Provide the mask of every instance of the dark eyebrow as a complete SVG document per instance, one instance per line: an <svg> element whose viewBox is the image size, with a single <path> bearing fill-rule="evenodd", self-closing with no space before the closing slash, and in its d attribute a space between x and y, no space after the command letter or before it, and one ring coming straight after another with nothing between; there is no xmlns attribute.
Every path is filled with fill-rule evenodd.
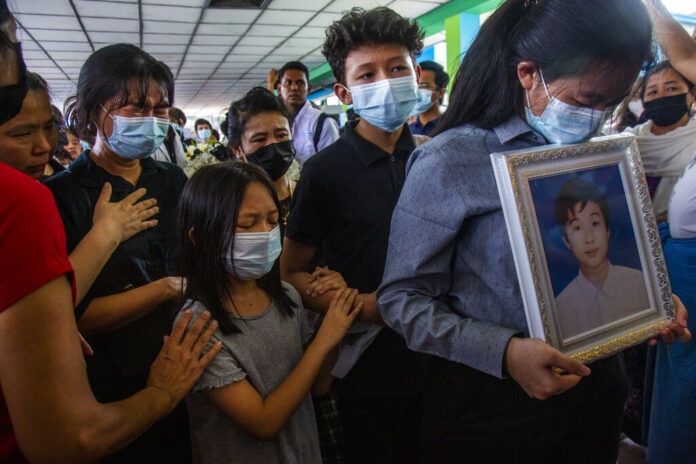
<svg viewBox="0 0 696 464"><path fill-rule="evenodd" d="M16 126L10 130L13 132L16 131L26 131L30 130L35 129L45 124L48 124L48 122L41 124L24 124Z"/></svg>
<svg viewBox="0 0 696 464"><path fill-rule="evenodd" d="M268 132L266 131L264 132L258 132L254 133L249 137L250 139L260 135L264 135L264 136L268 134Z"/></svg>
<svg viewBox="0 0 696 464"><path fill-rule="evenodd" d="M672 84L674 84L679 83L675 80L670 80L672 81L667 81L663 83L663 85Z"/></svg>

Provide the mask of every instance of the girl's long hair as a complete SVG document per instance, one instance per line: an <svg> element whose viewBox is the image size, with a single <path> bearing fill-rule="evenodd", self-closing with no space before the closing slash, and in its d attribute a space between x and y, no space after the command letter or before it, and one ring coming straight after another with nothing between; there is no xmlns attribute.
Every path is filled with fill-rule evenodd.
<svg viewBox="0 0 696 464"><path fill-rule="evenodd" d="M191 300L201 302L217 321L222 332L226 334L242 331L225 309L227 301L235 304L230 294L226 258L228 251L233 249L239 211L245 193L250 184L257 182L266 188L278 208L278 198L271 181L262 169L252 164L239 161L226 161L199 169L186 184L179 202L178 213L178 234L181 253L181 271L187 282L184 301ZM281 285L278 260L271 271L256 282L270 295L274 302L292 316L294 304Z"/></svg>
<svg viewBox="0 0 696 464"><path fill-rule="evenodd" d="M618 80L617 84L627 93L635 80L634 72L652 62L652 26L646 9L641 0L506 0L482 26L477 36L463 58L452 87L448 109L442 117L433 135L464 124L470 124L490 130L504 122L515 114L522 116L524 91L517 76L517 66L521 61L530 60L542 70L547 83L562 77L580 76L593 69L597 69Z"/></svg>

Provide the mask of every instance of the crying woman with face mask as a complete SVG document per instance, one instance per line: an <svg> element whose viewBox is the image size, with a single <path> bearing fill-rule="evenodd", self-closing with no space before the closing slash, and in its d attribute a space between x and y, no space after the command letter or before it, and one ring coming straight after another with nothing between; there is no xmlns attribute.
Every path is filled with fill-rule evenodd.
<svg viewBox="0 0 696 464"><path fill-rule="evenodd" d="M295 187L295 182L290 179L287 173L295 158L295 151L293 147L288 113L281 101L266 89L259 87L252 89L242 98L231 104L225 122L221 125L229 140L229 148L237 159L258 165L266 172L273 182L279 199L280 208L279 215L283 234L290 211L291 200Z"/></svg>
<svg viewBox="0 0 696 464"><path fill-rule="evenodd" d="M690 111L696 96L695 85L673 68L669 62L664 61L648 69L642 81L641 101L643 108L642 120L647 121L632 128L628 128L625 132L636 135L641 156L652 198L656 216L659 223L667 218L668 204L673 189L677 181L696 151L696 118L690 118Z"/></svg>

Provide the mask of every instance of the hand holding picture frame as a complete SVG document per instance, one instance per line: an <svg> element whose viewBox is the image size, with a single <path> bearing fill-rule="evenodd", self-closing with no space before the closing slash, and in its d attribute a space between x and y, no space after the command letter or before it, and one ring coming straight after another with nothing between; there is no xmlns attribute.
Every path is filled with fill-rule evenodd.
<svg viewBox="0 0 696 464"><path fill-rule="evenodd" d="M531 338L541 339L568 356L586 363L608 356L655 336L674 319L674 307L660 240L636 142L632 136L598 137L587 143L565 146L546 146L528 150L491 154L492 161L517 271Z"/></svg>

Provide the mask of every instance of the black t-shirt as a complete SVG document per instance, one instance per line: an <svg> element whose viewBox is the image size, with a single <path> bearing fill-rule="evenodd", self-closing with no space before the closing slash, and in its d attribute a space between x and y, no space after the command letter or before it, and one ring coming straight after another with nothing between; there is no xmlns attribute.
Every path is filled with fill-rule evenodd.
<svg viewBox="0 0 696 464"><path fill-rule="evenodd" d="M148 158L141 160L141 174L135 187L124 179L110 174L92 161L88 149L70 165L69 169L50 178L46 184L52 191L65 228L68 253L72 251L91 228L95 204L105 181L112 184L112 202L119 201L142 186L148 191L141 200L156 197L159 209L157 226L141 232L121 243L111 256L76 310L78 320L94 298L112 295L136 288L164 277L178 275L179 248L176 239L176 206L187 178L181 169L174 164L161 162ZM112 401L129 396L136 385L126 388L108 384L115 378L128 377L146 379L149 368L162 345L162 337L170 332L175 312L174 303L166 303L155 309L145 316L117 330L88 338L96 354L87 359L89 376L97 398L101 401Z"/></svg>
<svg viewBox="0 0 696 464"><path fill-rule="evenodd" d="M357 121L346 124L344 133L336 142L305 162L293 199L291 213L287 223L286 237L319 248L325 239L327 243L327 265L333 270L340 272L349 286L365 293L375 292L381 281L386 258L391 217L405 179L405 167L409 157L415 146L406 124L393 154L389 154L356 134L354 128Z"/></svg>
<svg viewBox="0 0 696 464"><path fill-rule="evenodd" d="M386 259L391 218L405 179L405 166L415 146L407 124L391 155L357 134L354 128L360 121L353 121L346 124L344 132L336 142L305 162L298 185L293 196L292 207L286 230L286 237L315 247L319 250L324 245L326 263L331 269L341 273L349 287L358 289L362 293L375 292L381 282ZM378 395L398 394L405 391L412 391L412 382L403 376L417 371L412 364L415 353L409 352L403 339L390 329L384 328L342 383L363 391L370 391Z"/></svg>

